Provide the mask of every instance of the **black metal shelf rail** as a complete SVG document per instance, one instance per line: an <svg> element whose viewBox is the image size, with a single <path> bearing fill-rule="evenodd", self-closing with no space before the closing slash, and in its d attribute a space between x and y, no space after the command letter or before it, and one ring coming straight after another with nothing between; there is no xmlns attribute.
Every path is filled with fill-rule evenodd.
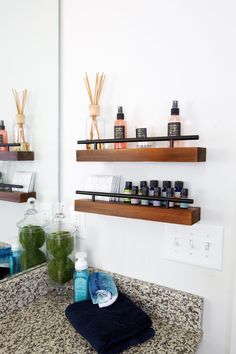
<svg viewBox="0 0 236 354"><path fill-rule="evenodd" d="M22 185L10 184L4 183L0 183L0 191L4 191L13 192L12 189L13 188L17 188L21 189L25 187Z"/></svg>
<svg viewBox="0 0 236 354"><path fill-rule="evenodd" d="M8 143L6 144L0 144L0 147L17 147L22 145L19 143Z"/></svg>
<svg viewBox="0 0 236 354"><path fill-rule="evenodd" d="M195 203L193 199L182 198L166 197L142 196L129 194L115 193L101 192L77 190L75 194L86 195L91 195L93 200L91 201L96 202L96 196L100 196L114 198L124 198L146 200L153 201L160 201L165 202L165 207L169 209L169 202L182 203L191 204Z"/></svg>
<svg viewBox="0 0 236 354"><path fill-rule="evenodd" d="M169 141L170 143L170 147L172 148L174 147L174 143L175 141L188 140L199 140L199 135L184 135L182 136L166 136L156 137L136 138L114 139L104 139L84 140L78 140L77 143L82 145L85 144L94 144L94 149L96 150L97 149L97 145L103 143L107 143L128 142L144 142L165 141Z"/></svg>

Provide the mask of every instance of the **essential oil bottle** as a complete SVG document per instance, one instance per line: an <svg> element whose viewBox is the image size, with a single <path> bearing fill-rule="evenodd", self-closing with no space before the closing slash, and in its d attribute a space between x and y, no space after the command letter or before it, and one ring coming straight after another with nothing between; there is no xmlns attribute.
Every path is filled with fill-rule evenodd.
<svg viewBox="0 0 236 354"><path fill-rule="evenodd" d="M147 181L140 181L140 184L139 195L142 195L142 187L147 187Z"/></svg>
<svg viewBox="0 0 236 354"><path fill-rule="evenodd" d="M132 182L130 181L126 181L125 183L124 194L131 194L132 190ZM124 198L124 203L130 203L131 201L131 199L129 198Z"/></svg>
<svg viewBox="0 0 236 354"><path fill-rule="evenodd" d="M154 187L154 197L160 197L161 195L161 188L159 187ZM157 200L153 200L153 206L158 207L162 206L161 205L161 201Z"/></svg>
<svg viewBox="0 0 236 354"><path fill-rule="evenodd" d="M174 188L167 188L167 191L166 196L169 198L173 198L174 196ZM175 203L171 201L165 203L168 203L168 207L171 208L173 208L175 205Z"/></svg>
<svg viewBox="0 0 236 354"><path fill-rule="evenodd" d="M149 196L154 196L154 189L158 187L158 180L152 180L150 181ZM151 204L153 204L153 201L151 200L148 202Z"/></svg>
<svg viewBox="0 0 236 354"><path fill-rule="evenodd" d="M179 112L178 101L173 101L172 107L171 110L171 114L169 118L168 127L168 136L180 136L181 134L181 118L179 114Z"/></svg>
<svg viewBox="0 0 236 354"><path fill-rule="evenodd" d="M183 181L175 181L174 197L177 198L181 198L181 192L182 190L184 185ZM175 206L179 206L179 203L177 202L176 201Z"/></svg>
<svg viewBox="0 0 236 354"><path fill-rule="evenodd" d="M165 181L167 180L163 181L163 184L161 194L162 197L167 197L167 189L170 188L171 188L171 181ZM166 206L165 200L164 202L163 200L162 205Z"/></svg>
<svg viewBox="0 0 236 354"><path fill-rule="evenodd" d="M127 124L124 118L124 115L122 106L119 106L118 109L117 118L114 124L114 138L117 139L125 139L127 136ZM114 144L114 148L117 149L126 149L127 147L127 143L125 142L118 142Z"/></svg>
<svg viewBox="0 0 236 354"><path fill-rule="evenodd" d="M188 198L188 190L187 188L183 188L181 192L181 198L185 199ZM189 204L187 203L181 203L180 201L180 208L185 208L186 210L189 206Z"/></svg>
<svg viewBox="0 0 236 354"><path fill-rule="evenodd" d="M149 192L149 188L147 186L143 186L142 189L142 196L148 196ZM149 200L143 199L141 199L141 205L149 205Z"/></svg>
<svg viewBox="0 0 236 354"><path fill-rule="evenodd" d="M132 189L131 194L135 196L136 195L138 195L138 186L133 186ZM135 205L139 204L139 199L135 198L131 198L131 204Z"/></svg>

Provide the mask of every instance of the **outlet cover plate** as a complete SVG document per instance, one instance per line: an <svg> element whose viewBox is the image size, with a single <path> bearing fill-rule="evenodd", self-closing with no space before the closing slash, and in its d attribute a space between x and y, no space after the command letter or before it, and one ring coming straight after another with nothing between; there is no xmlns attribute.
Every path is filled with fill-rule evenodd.
<svg viewBox="0 0 236 354"><path fill-rule="evenodd" d="M164 258L168 260L209 268L222 271L223 241L223 226L219 226L207 224L197 224L190 227L188 226L166 224L165 228L164 247Z"/></svg>

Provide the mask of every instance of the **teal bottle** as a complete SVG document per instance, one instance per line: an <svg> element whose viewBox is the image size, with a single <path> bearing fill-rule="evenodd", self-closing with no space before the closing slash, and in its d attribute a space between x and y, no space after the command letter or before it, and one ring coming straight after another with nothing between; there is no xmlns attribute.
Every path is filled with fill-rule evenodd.
<svg viewBox="0 0 236 354"><path fill-rule="evenodd" d="M74 302L82 301L90 299L89 298L89 291L88 286L89 276L88 265L86 260L87 256L85 252L78 252L76 255L75 269L74 276Z"/></svg>

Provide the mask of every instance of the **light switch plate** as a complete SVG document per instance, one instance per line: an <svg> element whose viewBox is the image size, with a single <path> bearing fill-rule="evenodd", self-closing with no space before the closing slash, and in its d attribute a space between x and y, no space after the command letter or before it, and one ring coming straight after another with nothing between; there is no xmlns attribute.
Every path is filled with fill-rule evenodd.
<svg viewBox="0 0 236 354"><path fill-rule="evenodd" d="M188 226L166 224L165 228L164 247L164 259L210 268L222 271L223 240L223 226L219 226L207 224L197 224L190 227Z"/></svg>

